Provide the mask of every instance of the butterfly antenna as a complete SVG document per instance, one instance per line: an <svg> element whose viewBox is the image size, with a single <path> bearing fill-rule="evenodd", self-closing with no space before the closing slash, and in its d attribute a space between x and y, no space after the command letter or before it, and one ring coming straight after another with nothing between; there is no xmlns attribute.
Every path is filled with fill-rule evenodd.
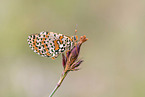
<svg viewBox="0 0 145 97"><path fill-rule="evenodd" d="M75 34L76 36L78 24L76 24L75 30Z"/></svg>

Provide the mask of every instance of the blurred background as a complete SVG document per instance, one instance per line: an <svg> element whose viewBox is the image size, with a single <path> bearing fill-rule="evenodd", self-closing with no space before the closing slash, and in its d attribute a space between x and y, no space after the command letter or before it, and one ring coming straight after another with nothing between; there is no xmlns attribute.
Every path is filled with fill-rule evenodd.
<svg viewBox="0 0 145 97"><path fill-rule="evenodd" d="M61 62L61 56L54 60L48 58L42 57L33 52L28 46L27 39L30 34L40 33L42 31L50 31L64 34L70 36L74 35L75 25L78 24L78 36L85 35L90 39L82 45L80 54L80 58L84 60L80 67L81 69L76 72L70 72L54 96L55 97L145 97L145 0L0 0L0 69L0 97L48 97L48 96L54 88L59 79L63 69Z"/></svg>

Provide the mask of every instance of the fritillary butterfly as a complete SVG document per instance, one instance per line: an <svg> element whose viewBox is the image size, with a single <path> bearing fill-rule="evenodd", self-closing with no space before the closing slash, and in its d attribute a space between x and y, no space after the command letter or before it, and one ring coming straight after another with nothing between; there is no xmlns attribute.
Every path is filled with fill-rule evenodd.
<svg viewBox="0 0 145 97"><path fill-rule="evenodd" d="M29 36L28 37L27 42L28 40L29 47L36 53L44 57L51 57L53 59L57 58L59 54L65 52L66 50L70 50L74 47L75 43L78 39L78 36L77 35L70 37L65 35L52 32L46 32L44 31L38 34L33 34Z"/></svg>

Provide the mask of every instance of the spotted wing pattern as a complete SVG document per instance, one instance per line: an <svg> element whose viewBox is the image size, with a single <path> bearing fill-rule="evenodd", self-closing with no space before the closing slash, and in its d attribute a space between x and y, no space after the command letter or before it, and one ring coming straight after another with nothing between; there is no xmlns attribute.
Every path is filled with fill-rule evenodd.
<svg viewBox="0 0 145 97"><path fill-rule="evenodd" d="M69 50L73 48L74 44L73 37L71 38L62 34L60 34L52 32L42 32L39 34L35 34L28 36L28 39L27 40L30 48L36 53L42 56L47 57L52 57L52 59L56 58L58 55L66 50Z"/></svg>

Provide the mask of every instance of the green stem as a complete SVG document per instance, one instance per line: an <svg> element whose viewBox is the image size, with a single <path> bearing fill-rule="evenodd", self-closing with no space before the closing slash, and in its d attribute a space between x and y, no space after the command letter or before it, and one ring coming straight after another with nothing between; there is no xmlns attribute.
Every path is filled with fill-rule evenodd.
<svg viewBox="0 0 145 97"><path fill-rule="evenodd" d="M64 72L63 72L61 76L59 81L58 82L56 86L49 96L50 97L52 97L56 91L60 86L66 76L68 72L68 71Z"/></svg>

